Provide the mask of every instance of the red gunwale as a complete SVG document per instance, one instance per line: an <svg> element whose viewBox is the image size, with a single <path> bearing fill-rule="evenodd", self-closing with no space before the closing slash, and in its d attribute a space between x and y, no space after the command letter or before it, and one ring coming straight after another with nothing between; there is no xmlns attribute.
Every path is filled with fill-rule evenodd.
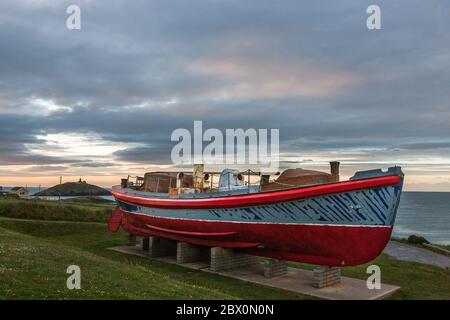
<svg viewBox="0 0 450 320"><path fill-rule="evenodd" d="M395 175L393 176L386 176L349 181L345 181L337 183L298 188L294 189L239 195L208 198L181 199L177 198L154 198L128 194L112 189L112 193L116 199L127 202L148 207L171 209L203 209L226 208L244 207L255 206L270 204L286 201L291 201L331 194L371 188L389 186L399 184L401 180L400 176Z"/></svg>

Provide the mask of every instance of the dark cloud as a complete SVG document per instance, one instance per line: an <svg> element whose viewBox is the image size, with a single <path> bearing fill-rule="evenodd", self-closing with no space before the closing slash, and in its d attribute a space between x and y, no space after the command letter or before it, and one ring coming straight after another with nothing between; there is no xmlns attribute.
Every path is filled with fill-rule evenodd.
<svg viewBox="0 0 450 320"><path fill-rule="evenodd" d="M397 150L423 150L442 149L446 149L450 148L450 142L427 142L423 143L414 143L404 144L394 147L392 147L392 149Z"/></svg>
<svg viewBox="0 0 450 320"><path fill-rule="evenodd" d="M169 145L164 145L157 147L141 147L131 148L124 150L118 151L114 153L114 157L119 160L123 161L134 162L138 162L158 164L166 164L171 162L170 153L171 153L171 149Z"/></svg>
<svg viewBox="0 0 450 320"><path fill-rule="evenodd" d="M19 154L14 154L2 153L1 156L0 165L20 165L43 164L57 164L72 163L78 161L70 159L58 157L52 157L37 155L31 155L27 153Z"/></svg>
<svg viewBox="0 0 450 320"><path fill-rule="evenodd" d="M337 2L319 1L311 3L264 1L138 1L78 2L82 10L82 30L72 31L65 29L66 7L71 1L10 1L0 5L0 58L0 165L20 164L53 165L66 163L79 168L109 167L120 161L146 163L164 163L169 161L171 148L170 133L177 128L192 128L194 120L203 120L204 128L280 128L281 152L294 155L319 151L331 156L340 156L326 152L351 152L353 159L364 161L416 156L421 153L443 158L450 156L447 141L450 119L450 62L449 3L443 0L428 3L420 0L377 1L382 10L382 30L370 31L365 27L366 9L371 1L346 0ZM111 154L108 159L76 159L32 152L32 148L57 151L61 147L37 138L54 133L74 133L90 136L95 135L106 143L131 145ZM45 109L39 99L52 103L57 107Z"/></svg>
<svg viewBox="0 0 450 320"><path fill-rule="evenodd" d="M110 167L115 166L115 164L110 162L103 162L85 161L87 162L82 162L73 164L72 167L78 167L95 168Z"/></svg>
<svg viewBox="0 0 450 320"><path fill-rule="evenodd" d="M39 165L37 166L32 166L25 169L24 170L24 171L29 172L35 172L39 173L46 172L53 172L55 171L60 172L64 171L68 169L68 167L64 166L53 166Z"/></svg>

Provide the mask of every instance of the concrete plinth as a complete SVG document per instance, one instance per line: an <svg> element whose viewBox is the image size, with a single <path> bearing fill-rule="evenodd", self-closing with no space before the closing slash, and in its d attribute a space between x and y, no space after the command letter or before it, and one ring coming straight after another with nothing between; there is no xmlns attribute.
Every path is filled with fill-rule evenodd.
<svg viewBox="0 0 450 320"><path fill-rule="evenodd" d="M299 294L329 300L367 300L384 299L397 291L401 287L383 283L381 285L381 289L367 289L366 280L362 280L345 277L341 277L341 283L332 285L322 288L314 288L314 273L311 271L293 268L288 267L287 274L272 278L266 278L263 274L263 266L260 264L255 264L245 267L229 269L216 272L212 270L207 262L202 261L183 264L182 266L190 269L217 274L247 282L254 283L269 287L280 289ZM126 254L130 254L140 256L144 258L148 257L147 253L142 251L139 246L121 246L108 249ZM154 259L166 263L174 264L177 262L175 255L156 258Z"/></svg>
<svg viewBox="0 0 450 320"><path fill-rule="evenodd" d="M284 275L288 273L288 268L287 261L282 260L270 259L263 262L264 274L265 278L271 278Z"/></svg>
<svg viewBox="0 0 450 320"><path fill-rule="evenodd" d="M210 247L197 246L182 242L177 242L177 263L180 264L193 262L200 261L206 261L210 259Z"/></svg>
<svg viewBox="0 0 450 320"><path fill-rule="evenodd" d="M149 238L143 238L142 241L141 245L141 249L144 251L148 251L149 249L149 247L150 243Z"/></svg>
<svg viewBox="0 0 450 320"><path fill-rule="evenodd" d="M313 270L313 281L314 279L313 286L316 288L322 288L340 283L341 281L341 269L338 267L332 267L320 266L322 267L318 267Z"/></svg>
<svg viewBox="0 0 450 320"><path fill-rule="evenodd" d="M174 241L163 238L157 237L150 237L149 240L149 246L148 255L151 257L153 257L176 256L177 252L177 243Z"/></svg>
<svg viewBox="0 0 450 320"><path fill-rule="evenodd" d="M258 257L243 254L235 253L234 254L233 249L224 248L220 247L212 247L211 250L211 266L210 264L211 271L217 271L231 269L243 266L253 265L258 263L259 261Z"/></svg>
<svg viewBox="0 0 450 320"><path fill-rule="evenodd" d="M136 246L137 240L135 235L129 234L128 233L127 240L127 245L130 246Z"/></svg>

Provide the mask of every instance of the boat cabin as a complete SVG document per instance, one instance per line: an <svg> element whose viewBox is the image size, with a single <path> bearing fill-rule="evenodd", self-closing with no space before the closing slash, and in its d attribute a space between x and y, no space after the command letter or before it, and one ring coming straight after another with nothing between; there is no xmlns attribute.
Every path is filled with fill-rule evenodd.
<svg viewBox="0 0 450 320"><path fill-rule="evenodd" d="M177 196L181 194L186 194L227 192L240 193L267 192L307 186L339 182L339 162L331 162L331 173L312 170L307 170L299 168L285 170L281 174L277 173L276 178L271 180L271 176L258 172L247 170L242 172L236 169L225 169L220 172L205 172L203 165L194 165L193 172L150 172L145 174L144 177L136 177L135 182L130 181L130 176L126 179L122 179L121 187L143 192L166 194L173 196Z"/></svg>

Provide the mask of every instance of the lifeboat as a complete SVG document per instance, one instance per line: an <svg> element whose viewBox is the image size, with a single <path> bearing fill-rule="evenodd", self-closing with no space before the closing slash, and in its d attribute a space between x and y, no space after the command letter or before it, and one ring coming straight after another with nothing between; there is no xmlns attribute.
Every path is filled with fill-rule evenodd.
<svg viewBox="0 0 450 320"><path fill-rule="evenodd" d="M121 228L130 234L145 237L156 236L202 246L232 248L242 253L278 259L330 266L351 266L365 263L372 260L381 253L390 239L394 224L402 190L404 176L400 167L391 167L384 171L380 169L356 172L348 181L339 181L339 163L332 162L331 173L299 169L287 169L272 180L269 175L248 170L243 172L233 169L226 169L220 172L203 172L203 166L194 166L193 172L153 172L137 178L135 183L123 178L121 185L113 187L112 191L118 206L109 219L109 229L114 232Z"/></svg>

